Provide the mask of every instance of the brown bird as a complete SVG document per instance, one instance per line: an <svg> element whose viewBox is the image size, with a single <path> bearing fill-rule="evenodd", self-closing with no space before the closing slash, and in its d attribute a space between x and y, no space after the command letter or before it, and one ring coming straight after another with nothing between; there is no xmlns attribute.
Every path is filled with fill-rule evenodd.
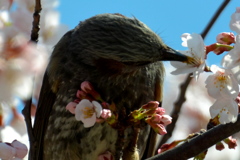
<svg viewBox="0 0 240 160"><path fill-rule="evenodd" d="M187 62L189 57L182 55L164 44L160 37L144 24L135 18L128 18L119 14L101 14L90 18L82 22L74 29L65 34L55 47L45 74L37 111L36 120L42 119L47 127L44 131L41 140L44 144L42 150L38 154L38 158L41 157L46 160L95 160L99 155L108 151L112 154L115 160L122 159L142 159L145 151L150 148L145 146L149 138L150 128L147 124L141 122L140 133L137 140L136 135L135 128L130 126L121 130L106 123L97 123L93 126L89 128L85 128L82 122L76 120L74 115L66 110L66 105L76 98L76 93L80 85L84 81L89 81L100 94L105 101L116 105L119 123L125 121L125 115L130 114L134 110L139 108L150 101L161 101L162 95L162 89L164 74L164 68L162 62L167 60ZM42 107L51 111L49 120L41 118ZM133 141L137 141L137 145L132 145Z"/></svg>

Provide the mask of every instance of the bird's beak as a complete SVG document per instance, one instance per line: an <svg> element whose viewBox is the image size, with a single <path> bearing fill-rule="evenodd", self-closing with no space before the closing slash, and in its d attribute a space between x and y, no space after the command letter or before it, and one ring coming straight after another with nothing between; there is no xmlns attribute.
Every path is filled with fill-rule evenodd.
<svg viewBox="0 0 240 160"><path fill-rule="evenodd" d="M162 61L178 61L182 62L187 63L189 62L189 58L191 58L191 57L184 55L181 53L169 47L165 50L161 52L163 52Z"/></svg>

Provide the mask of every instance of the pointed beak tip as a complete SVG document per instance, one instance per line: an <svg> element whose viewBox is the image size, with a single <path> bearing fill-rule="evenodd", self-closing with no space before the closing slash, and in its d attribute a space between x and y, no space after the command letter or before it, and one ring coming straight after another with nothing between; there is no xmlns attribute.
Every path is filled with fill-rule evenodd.
<svg viewBox="0 0 240 160"><path fill-rule="evenodd" d="M170 48L169 50L165 51L164 55L163 60L168 61L174 61L187 62L189 61L189 57L175 50Z"/></svg>

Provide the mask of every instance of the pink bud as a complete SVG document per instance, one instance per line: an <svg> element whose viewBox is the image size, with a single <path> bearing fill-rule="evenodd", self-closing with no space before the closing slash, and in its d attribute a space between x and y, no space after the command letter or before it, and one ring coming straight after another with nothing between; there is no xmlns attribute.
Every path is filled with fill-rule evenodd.
<svg viewBox="0 0 240 160"><path fill-rule="evenodd" d="M168 115L162 115L162 117L161 122L162 122L164 126L166 126L172 123L172 117L171 117Z"/></svg>
<svg viewBox="0 0 240 160"><path fill-rule="evenodd" d="M155 114L151 117L151 121L154 123L160 123L162 119L162 115L156 114Z"/></svg>
<svg viewBox="0 0 240 160"><path fill-rule="evenodd" d="M163 124L155 123L151 122L150 118L145 119L145 121L152 127L155 132L161 135L163 135L167 133L167 132Z"/></svg>
<svg viewBox="0 0 240 160"><path fill-rule="evenodd" d="M216 39L218 43L230 45L229 44L235 43L235 37L233 33L229 32L223 32L219 34L218 34L216 38Z"/></svg>
<svg viewBox="0 0 240 160"><path fill-rule="evenodd" d="M107 118L111 117L111 111L108 109L103 109L101 115L101 116L103 119L107 119Z"/></svg>
<svg viewBox="0 0 240 160"><path fill-rule="evenodd" d="M158 114L163 115L165 113L165 109L161 107L157 107L155 111L157 115Z"/></svg>
<svg viewBox="0 0 240 160"><path fill-rule="evenodd" d="M217 150L221 151L222 150L225 148L222 142L218 142L215 146Z"/></svg>
<svg viewBox="0 0 240 160"><path fill-rule="evenodd" d="M228 144L229 149L235 149L236 145L237 147L237 143L236 139L232 138L232 136L231 136L223 141L227 144Z"/></svg>
<svg viewBox="0 0 240 160"><path fill-rule="evenodd" d="M108 151L104 152L104 153L99 155L97 159L98 160L113 160L113 156L111 152Z"/></svg>
<svg viewBox="0 0 240 160"><path fill-rule="evenodd" d="M81 90L87 93L89 93L89 91L94 90L94 89L91 83L87 81L83 81L85 82L82 82L80 88L81 86Z"/></svg>
<svg viewBox="0 0 240 160"><path fill-rule="evenodd" d="M92 99L98 100L102 100L100 94L94 90L94 88L90 82L86 81L85 81L81 83L81 90L87 94L89 94L94 98ZM85 98L88 99L90 98Z"/></svg>
<svg viewBox="0 0 240 160"><path fill-rule="evenodd" d="M88 94L85 92L81 90L78 90L76 95L77 99L73 100L77 103L78 103L83 99L87 99L91 101L93 101L93 97Z"/></svg>
<svg viewBox="0 0 240 160"><path fill-rule="evenodd" d="M161 135L163 135L167 133L166 129L165 128L162 124L156 124L156 127L153 128L155 132Z"/></svg>
<svg viewBox="0 0 240 160"><path fill-rule="evenodd" d="M151 101L141 107L143 109L155 109L159 106L159 102L157 101Z"/></svg>
<svg viewBox="0 0 240 160"><path fill-rule="evenodd" d="M75 114L75 110L77 105L77 103L73 102L71 102L67 104L66 109L67 110L71 112L73 114Z"/></svg>

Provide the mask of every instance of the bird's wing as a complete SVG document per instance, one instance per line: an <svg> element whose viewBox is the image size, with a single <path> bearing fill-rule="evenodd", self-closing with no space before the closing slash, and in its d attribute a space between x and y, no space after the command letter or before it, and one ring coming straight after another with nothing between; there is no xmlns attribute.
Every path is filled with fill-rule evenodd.
<svg viewBox="0 0 240 160"><path fill-rule="evenodd" d="M43 150L44 138L45 134L48 124L48 122L52 108L56 100L56 96L60 85L64 79L63 80L64 74L63 70L65 66L60 64L63 60L67 61L68 47L68 46L70 42L72 31L69 31L64 35L55 47L53 52L47 69L44 76L39 100L33 129L34 145L33 149L35 149L34 155L36 160L42 160L43 158Z"/></svg>
<svg viewBox="0 0 240 160"><path fill-rule="evenodd" d="M54 93L53 92L49 83L49 80L47 72L46 72L44 76L43 82L41 90L36 114L34 123L33 132L34 140L35 142L31 144L36 144L36 146L33 146L35 150L34 154L35 158L35 160L42 160L43 158L43 145L45 132L48 124L48 120L54 103L56 98L56 94Z"/></svg>

